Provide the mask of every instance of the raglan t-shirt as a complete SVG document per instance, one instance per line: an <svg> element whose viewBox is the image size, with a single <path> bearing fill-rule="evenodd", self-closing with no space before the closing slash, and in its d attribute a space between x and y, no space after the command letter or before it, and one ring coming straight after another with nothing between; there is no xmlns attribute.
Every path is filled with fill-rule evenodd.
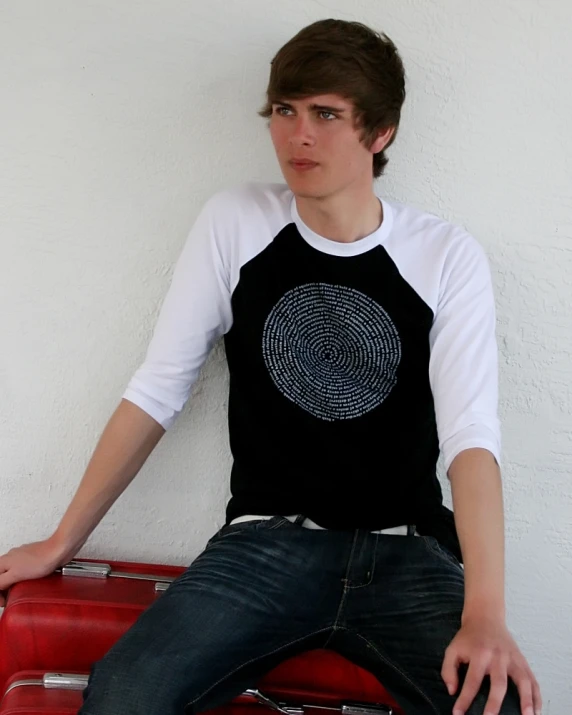
<svg viewBox="0 0 572 715"><path fill-rule="evenodd" d="M477 446L489 450L500 464L500 433L497 412L497 355L494 300L488 261L479 243L463 229L428 213L378 196L383 210L382 224L372 234L347 244L317 234L301 221L294 195L285 183L250 183L216 193L203 207L190 232L177 264L143 363L131 379L124 395L168 430L183 408L214 342L223 337L229 371L228 424L232 458L227 523L238 516L303 514L327 529L381 529L396 525L428 523L442 513L442 494L436 467L440 451L447 470L460 451Z"/></svg>

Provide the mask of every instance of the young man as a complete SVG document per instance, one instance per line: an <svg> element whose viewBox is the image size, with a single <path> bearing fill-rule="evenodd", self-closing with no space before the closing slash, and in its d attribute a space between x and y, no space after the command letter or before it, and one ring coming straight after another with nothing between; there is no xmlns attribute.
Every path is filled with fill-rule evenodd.
<svg viewBox="0 0 572 715"><path fill-rule="evenodd" d="M81 713L93 715L171 715L208 709L231 699L286 657L317 646L331 648L375 673L410 715L451 713L531 715L542 707L537 681L505 626L502 499L500 475L494 302L488 265L481 247L463 230L431 215L378 197L372 185L387 161L384 151L394 140L405 95L403 66L393 42L361 24L326 19L302 30L274 57L263 116L268 117L271 136L286 184L249 184L217 194L206 203L183 249L146 358L103 434L76 495L55 534L49 540L15 549L0 559L0 587L46 573L73 556L139 469L182 408L213 344L223 334L230 373L229 418L230 442L234 459L226 523L187 570L92 671ZM459 542L435 473L440 449L451 481Z"/></svg>

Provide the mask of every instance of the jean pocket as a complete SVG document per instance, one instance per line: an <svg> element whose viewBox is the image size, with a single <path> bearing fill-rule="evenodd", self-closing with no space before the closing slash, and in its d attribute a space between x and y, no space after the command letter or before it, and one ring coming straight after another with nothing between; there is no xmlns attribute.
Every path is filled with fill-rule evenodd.
<svg viewBox="0 0 572 715"><path fill-rule="evenodd" d="M292 523L289 519L280 516L276 516L268 520L268 529L271 530L279 528L286 525L292 525Z"/></svg>
<svg viewBox="0 0 572 715"><path fill-rule="evenodd" d="M440 558L445 560L457 568L462 571L463 569L460 563L454 554L441 544L435 537L429 536L420 536L429 551Z"/></svg>
<svg viewBox="0 0 572 715"><path fill-rule="evenodd" d="M229 524L225 525L213 536L211 540L223 538L230 536L234 534L240 533L254 529L259 525L267 521L263 519L255 519L241 522L234 524Z"/></svg>
<svg viewBox="0 0 572 715"><path fill-rule="evenodd" d="M211 538L208 543L228 537L237 534L246 533L260 529L269 530L278 528L284 525L285 523L290 524L289 520L284 517L279 516L275 516L264 519L255 519L239 522L235 524L229 524L225 525L217 532Z"/></svg>

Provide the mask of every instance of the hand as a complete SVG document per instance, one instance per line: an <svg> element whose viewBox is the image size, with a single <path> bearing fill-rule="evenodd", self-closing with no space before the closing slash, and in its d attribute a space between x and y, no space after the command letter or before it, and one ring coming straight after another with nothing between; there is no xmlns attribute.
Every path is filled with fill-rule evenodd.
<svg viewBox="0 0 572 715"><path fill-rule="evenodd" d="M521 715L539 715L542 705L539 686L526 660L506 627L504 620L479 618L463 620L463 625L447 649L445 654L441 675L451 695L456 693L459 685L458 668L462 662L469 665L463 687L453 709L453 715L465 715L479 690L485 675L490 675L491 686L488 699L484 711L484 715L498 715L507 690L508 676L512 679L516 685L520 696Z"/></svg>
<svg viewBox="0 0 572 715"><path fill-rule="evenodd" d="M4 606L5 600L2 592L17 582L44 577L52 572L62 563L66 560L62 552L51 539L47 539L13 548L0 558L0 607Z"/></svg>

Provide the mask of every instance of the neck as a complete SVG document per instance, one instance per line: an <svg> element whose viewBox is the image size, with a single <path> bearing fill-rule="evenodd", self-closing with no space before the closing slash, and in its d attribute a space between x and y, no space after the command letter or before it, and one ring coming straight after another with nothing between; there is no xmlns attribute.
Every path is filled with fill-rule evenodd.
<svg viewBox="0 0 572 715"><path fill-rule="evenodd" d="M325 197L312 197L296 195L296 206L301 219L314 232L327 239L344 243L352 243L369 235L379 228L383 220L383 212L381 203L373 191L373 186L371 191L360 195L342 194L335 194Z"/></svg>

